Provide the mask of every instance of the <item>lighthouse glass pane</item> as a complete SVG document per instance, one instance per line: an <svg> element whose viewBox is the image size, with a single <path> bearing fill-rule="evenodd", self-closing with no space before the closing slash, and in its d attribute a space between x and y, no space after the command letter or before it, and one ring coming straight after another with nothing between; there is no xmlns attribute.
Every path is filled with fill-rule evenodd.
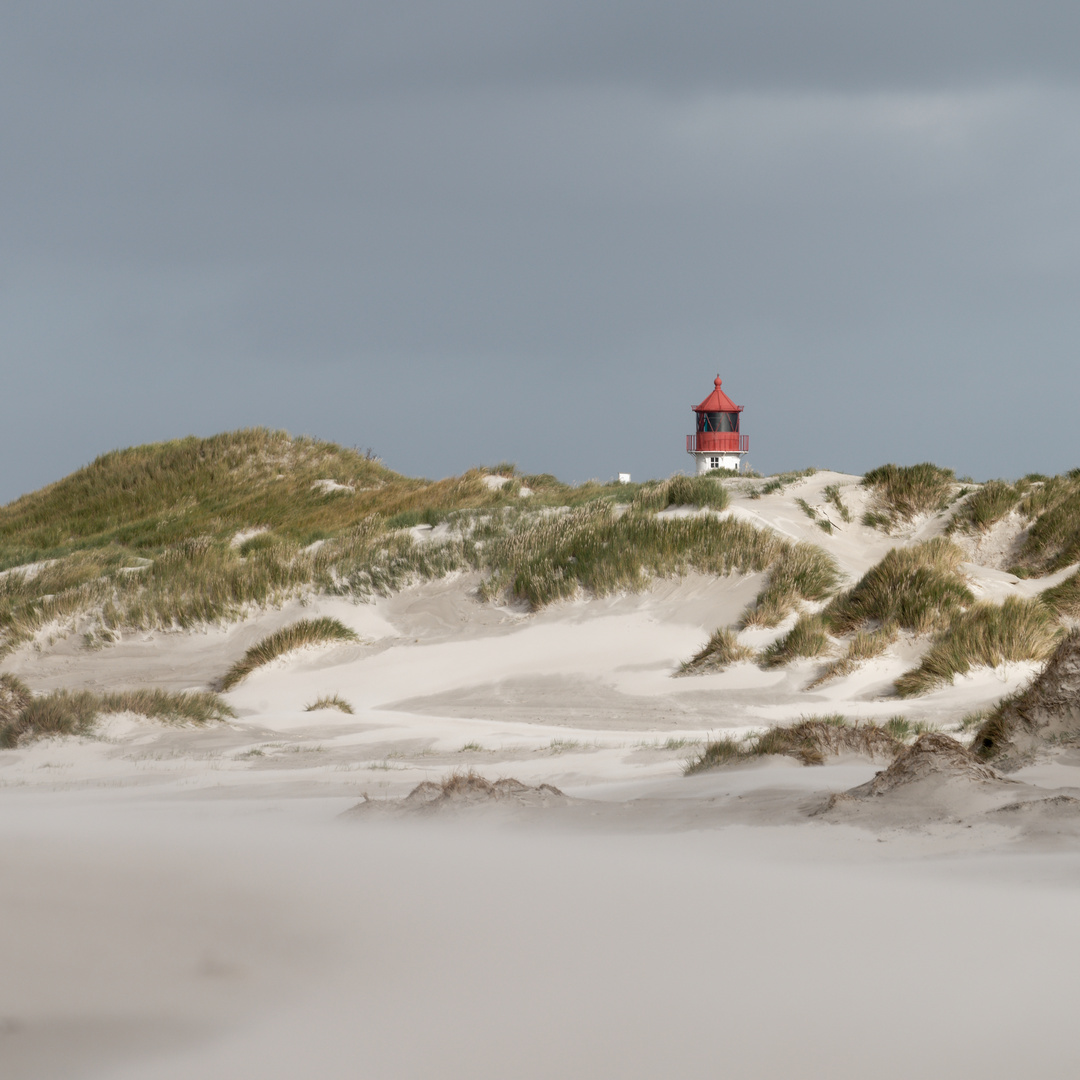
<svg viewBox="0 0 1080 1080"><path fill-rule="evenodd" d="M706 414L706 426L705 430L719 432L735 432L739 431L738 422L739 414L735 412L713 412Z"/></svg>

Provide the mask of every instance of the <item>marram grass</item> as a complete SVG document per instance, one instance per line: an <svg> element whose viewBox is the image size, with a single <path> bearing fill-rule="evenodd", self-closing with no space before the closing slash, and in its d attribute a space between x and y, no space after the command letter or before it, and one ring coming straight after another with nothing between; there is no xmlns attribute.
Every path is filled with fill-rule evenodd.
<svg viewBox="0 0 1080 1080"><path fill-rule="evenodd" d="M863 630L856 632L848 642L845 655L829 663L813 681L808 685L807 689L815 688L835 678L844 677L851 674L865 661L879 656L897 639L898 630L895 624L889 623L875 630Z"/></svg>
<svg viewBox="0 0 1080 1080"><path fill-rule="evenodd" d="M955 674L966 674L974 666L995 667L1006 661L1040 661L1050 657L1061 633L1050 610L1041 601L1009 597L1000 605L981 602L953 618L948 627L938 633L918 666L895 680L896 691L903 698L928 692L951 682Z"/></svg>
<svg viewBox="0 0 1080 1080"><path fill-rule="evenodd" d="M718 628L713 633L703 647L690 659L682 663L677 674L684 675L720 671L735 662L751 659L754 655L754 650L739 643L736 634L729 628Z"/></svg>
<svg viewBox="0 0 1080 1080"><path fill-rule="evenodd" d="M206 723L223 720L234 715L233 711L217 694L195 691L173 693L157 689L137 689L99 694L88 691L56 691L46 695L29 696L25 686L20 683L17 689L22 698L21 708L5 712L0 708L0 748L11 748L22 742L49 735L90 734L99 716L127 712L170 723Z"/></svg>
<svg viewBox="0 0 1080 1080"><path fill-rule="evenodd" d="M985 532L1010 512L1019 503L1021 496L1020 485L1016 486L997 480L991 480L983 485L960 504L949 525L948 531L952 532L958 530L974 534Z"/></svg>
<svg viewBox="0 0 1080 1080"><path fill-rule="evenodd" d="M337 693L330 695L322 695L309 704L305 706L305 711L310 712L328 709L334 709L347 714L353 714L354 710L351 704Z"/></svg>
<svg viewBox="0 0 1080 1080"><path fill-rule="evenodd" d="M863 484L873 493L873 505L864 519L866 524L892 528L919 515L946 509L955 481L954 471L927 463L916 465L903 467L890 464L871 470L864 475Z"/></svg>
<svg viewBox="0 0 1080 1080"><path fill-rule="evenodd" d="M949 540L939 537L924 543L892 549L851 588L835 597L824 612L826 623L835 634L847 634L871 624L891 623L916 633L925 633L944 625L952 615L975 600L959 570L965 554Z"/></svg>
<svg viewBox="0 0 1080 1080"><path fill-rule="evenodd" d="M314 619L300 620L269 635L247 650L242 658L230 667L220 682L221 689L227 691L235 687L254 670L269 663L287 653L307 646L329 642L358 641L358 635L336 618L322 617Z"/></svg>
<svg viewBox="0 0 1080 1080"><path fill-rule="evenodd" d="M787 664L796 659L821 656L829 650L830 644L823 620L821 615L803 613L799 617L792 629L770 645L762 653L762 665L766 667L775 667Z"/></svg>
<svg viewBox="0 0 1080 1080"><path fill-rule="evenodd" d="M763 756L780 755L793 757L807 765L821 765L826 757L852 753L889 760L902 748L903 742L886 729L872 722L859 720L851 723L841 714L823 716L807 716L790 725L776 725L743 741L726 736L707 742L700 752L686 763L683 775L689 775L726 765L746 762Z"/></svg>
<svg viewBox="0 0 1080 1080"><path fill-rule="evenodd" d="M779 625L796 607L800 599L819 601L828 597L835 589L840 579L839 569L833 557L816 546L800 542L783 548L770 569L768 582L751 607L742 616L742 626L771 627Z"/></svg>

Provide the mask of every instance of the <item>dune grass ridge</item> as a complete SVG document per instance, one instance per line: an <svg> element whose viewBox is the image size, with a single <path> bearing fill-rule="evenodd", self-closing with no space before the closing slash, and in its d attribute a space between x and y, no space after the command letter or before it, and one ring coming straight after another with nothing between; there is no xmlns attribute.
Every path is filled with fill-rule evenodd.
<svg viewBox="0 0 1080 1080"><path fill-rule="evenodd" d="M101 715L131 713L163 722L204 724L233 717L235 713L217 694L199 691L169 692L154 688L98 693L87 691L58 691L34 697L25 685L9 676L0 676L0 748L11 748L23 742L51 735L90 734ZM4 689L13 692L5 708Z"/></svg>
<svg viewBox="0 0 1080 1080"><path fill-rule="evenodd" d="M954 616L947 627L938 633L918 666L895 681L899 696L908 697L924 693L951 682L955 674L966 674L974 666L995 667L1007 661L1046 660L1053 651L1061 633L1052 613L1041 601L1009 597L1000 605L982 602Z"/></svg>
<svg viewBox="0 0 1080 1080"><path fill-rule="evenodd" d="M800 600L822 601L835 592L840 580L840 572L834 558L817 546L801 542L783 548L770 569L768 582L755 601L742 615L743 627L775 627L796 609Z"/></svg>
<svg viewBox="0 0 1080 1080"><path fill-rule="evenodd" d="M793 757L807 765L821 765L827 757L848 753L891 760L903 747L903 742L885 728L869 721L857 720L852 723L839 713L823 716L807 716L790 725L775 725L742 741L726 736L708 741L699 753L684 766L684 775L691 775L726 765L741 763L765 756L780 755Z"/></svg>
<svg viewBox="0 0 1080 1080"><path fill-rule="evenodd" d="M487 596L508 592L536 607L584 589L599 594L621 588L641 588L657 575L767 568L788 546L772 534L743 524L691 521L655 519L656 510L676 505L725 507L729 494L717 478L676 476L658 483L565 485L547 474L519 475L501 487L491 487L481 469L438 482L406 478L387 469L371 454L261 428L202 439L191 438L108 453L62 481L0 508L0 656L44 631L81 633L88 642L106 642L123 629L180 629L241 619L255 611L315 592L364 599L456 571L479 571L488 579ZM408 531L417 524L446 526L434 541Z"/></svg>
<svg viewBox="0 0 1080 1080"><path fill-rule="evenodd" d="M872 624L880 625L891 624L916 633L925 633L944 625L951 615L975 600L960 571L960 565L965 557L960 548L946 538L937 537L924 543L892 549L851 588L835 597L824 612L827 625L836 633L847 634Z"/></svg>
<svg viewBox="0 0 1080 1080"><path fill-rule="evenodd" d="M643 485L633 500L634 507L643 510L662 510L672 506L708 508L721 511L729 505L729 496L727 490L719 480L707 475L690 477L677 475L658 483Z"/></svg>
<svg viewBox="0 0 1080 1080"><path fill-rule="evenodd" d="M226 691L231 690L253 671L290 652L312 645L342 642L356 642L360 640L357 633L336 618L328 617L300 620L268 635L246 651L242 658L231 666L221 680L220 688Z"/></svg>
<svg viewBox="0 0 1080 1080"><path fill-rule="evenodd" d="M954 470L939 467L929 462L910 466L885 465L867 472L863 478L863 485L873 492L873 504L864 517L864 523L889 530L922 514L937 512L946 509L955 483Z"/></svg>
<svg viewBox="0 0 1080 1080"><path fill-rule="evenodd" d="M947 528L947 533L960 531L975 535L985 532L1019 505L1024 487L1023 482L1014 485L998 480L991 480L984 484L960 503Z"/></svg>
<svg viewBox="0 0 1080 1080"><path fill-rule="evenodd" d="M764 649L761 656L761 662L764 667L774 667L784 665L798 658L809 658L821 656L829 651L830 645L823 618L820 614L801 613L791 630Z"/></svg>

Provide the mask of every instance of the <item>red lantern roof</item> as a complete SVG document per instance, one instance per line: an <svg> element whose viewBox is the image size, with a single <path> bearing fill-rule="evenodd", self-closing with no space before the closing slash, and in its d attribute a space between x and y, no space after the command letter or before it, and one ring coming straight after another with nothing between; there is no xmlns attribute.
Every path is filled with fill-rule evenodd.
<svg viewBox="0 0 1080 1080"><path fill-rule="evenodd" d="M692 408L694 412L738 412L743 410L742 406L735 405L721 389L722 380L718 375L714 381L714 391L699 405Z"/></svg>

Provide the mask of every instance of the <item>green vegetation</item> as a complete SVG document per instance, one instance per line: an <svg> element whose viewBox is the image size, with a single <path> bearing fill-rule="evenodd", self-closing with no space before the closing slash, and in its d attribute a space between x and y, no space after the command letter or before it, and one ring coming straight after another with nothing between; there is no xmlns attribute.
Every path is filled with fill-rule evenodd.
<svg viewBox="0 0 1080 1080"><path fill-rule="evenodd" d="M873 631L858 630L848 643L845 655L829 664L806 689L814 688L834 678L847 676L855 671L862 662L880 655L898 638L898 627L891 622Z"/></svg>
<svg viewBox="0 0 1080 1080"><path fill-rule="evenodd" d="M681 475L676 475L664 481L642 485L633 501L634 507L640 510L662 510L672 506L693 506L718 510L726 508L729 502L728 492L720 482L709 475L688 477Z"/></svg>
<svg viewBox="0 0 1080 1080"><path fill-rule="evenodd" d="M965 674L975 665L994 667L1006 661L1045 660L1053 651L1059 635L1052 613L1039 601L1008 597L1002 605L979 603L953 617L947 628L939 632L918 666L896 680L896 691L903 697L915 696L950 682L955 674Z"/></svg>
<svg viewBox="0 0 1080 1080"><path fill-rule="evenodd" d="M826 757L849 753L891 759L902 747L902 742L887 730L871 722L857 721L851 725L844 716L835 714L821 717L805 717L791 726L777 725L749 738L745 743L726 737L708 741L699 754L686 763L683 775L690 775L725 765L745 762L765 755L782 755L794 757L807 765L821 765Z"/></svg>
<svg viewBox="0 0 1080 1080"><path fill-rule="evenodd" d="M506 592L529 603L534 609L575 595L582 588L600 596L619 590L641 590L652 577L676 575L692 570L721 575L737 570L744 572L759 571L794 561L798 563L796 587L812 588L812 563L819 579L836 580L836 566L825 553L808 545L794 545L740 520L697 517L661 519L653 513L632 508L619 515L610 503L597 501L566 513L525 517L514 527L491 538L484 550L484 564L492 570L483 590L488 598Z"/></svg>
<svg viewBox="0 0 1080 1080"><path fill-rule="evenodd" d="M345 641L354 642L359 640L358 635L336 618L323 617L314 619L301 620L271 634L247 650L242 658L232 665L221 681L221 689L226 691L235 687L251 672L289 652L310 645Z"/></svg>
<svg viewBox="0 0 1080 1080"><path fill-rule="evenodd" d="M846 523L850 523L852 519L850 511L843 501L840 491L839 485L833 484L825 487L822 492L824 498L836 508L842 519Z"/></svg>
<svg viewBox="0 0 1080 1080"><path fill-rule="evenodd" d="M679 674L697 674L722 670L732 663L752 658L754 654L752 649L739 643L734 632L727 628L717 628L699 652L680 666Z"/></svg>
<svg viewBox="0 0 1080 1080"><path fill-rule="evenodd" d="M99 716L127 712L167 722L204 724L236 715L217 694L198 692L171 693L156 689L142 689L100 694L84 691L58 691L42 696L32 696L26 686L11 676L0 676L0 748L11 748L22 742L49 735L89 734Z"/></svg>
<svg viewBox="0 0 1080 1080"><path fill-rule="evenodd" d="M1014 509L1020 501L1022 493L1022 484L1014 486L1000 480L990 480L962 502L951 520L948 529L949 533L958 530L970 533L984 532Z"/></svg>
<svg viewBox="0 0 1080 1080"><path fill-rule="evenodd" d="M818 601L826 599L835 590L840 579L839 569L834 559L821 549L807 543L800 543L793 545L786 545L771 568L767 585L758 596L753 607L744 612L742 619L743 626L775 627L795 609L800 599Z"/></svg>
<svg viewBox="0 0 1080 1080"><path fill-rule="evenodd" d="M874 498L872 507L864 517L864 523L889 530L921 514L935 512L947 508L955 480L954 471L927 463L904 467L889 464L870 471L863 477L863 485L872 491Z"/></svg>
<svg viewBox="0 0 1080 1080"><path fill-rule="evenodd" d="M1069 618L1076 619L1080 618L1080 572L1070 576L1057 585L1044 590L1039 595L1039 599L1053 612L1060 618Z"/></svg>
<svg viewBox="0 0 1080 1080"><path fill-rule="evenodd" d="M958 570L965 555L954 543L939 537L921 544L892 549L849 590L835 597L824 613L827 625L833 633L846 634L872 623L893 624L916 633L925 633L944 625L952 615L975 600Z"/></svg>
<svg viewBox="0 0 1080 1080"><path fill-rule="evenodd" d="M773 667L786 664L797 658L820 656L829 650L829 641L821 615L802 613L789 632L767 647L762 654L762 664L766 667Z"/></svg>
<svg viewBox="0 0 1080 1080"><path fill-rule="evenodd" d="M1080 560L1080 470L1073 470L1068 474L1033 483L1020 505L1020 511L1031 523L1013 571L1024 576L1051 573Z"/></svg>
<svg viewBox="0 0 1080 1080"><path fill-rule="evenodd" d="M310 712L326 709L335 709L343 713L349 714L353 714L354 710L352 706L348 701L337 694L323 695L305 707L305 711Z"/></svg>
<svg viewBox="0 0 1080 1080"><path fill-rule="evenodd" d="M729 499L722 482L712 477L674 477L661 483L564 485L548 474L517 476L497 490L489 487L481 470L439 482L408 479L385 469L372 455L257 428L203 440L194 438L109 453L66 479L0 509L0 656L46 629L78 633L95 648L123 629L172 629L232 620L313 591L364 598L455 571L477 571L485 575L485 596L507 593L536 607L587 590L640 589L655 577L697 570L708 573L766 570L788 554L792 545L773 534L739 522L704 519L657 519L655 510L676 504L723 508ZM408 529L422 524L446 526L438 539L415 538Z"/></svg>
<svg viewBox="0 0 1080 1080"><path fill-rule="evenodd" d="M798 480L814 475L818 471L814 468L809 468L804 470L787 472L776 474L768 479L761 487L754 490L749 494L751 498L759 498L765 495L781 492L788 486Z"/></svg>

